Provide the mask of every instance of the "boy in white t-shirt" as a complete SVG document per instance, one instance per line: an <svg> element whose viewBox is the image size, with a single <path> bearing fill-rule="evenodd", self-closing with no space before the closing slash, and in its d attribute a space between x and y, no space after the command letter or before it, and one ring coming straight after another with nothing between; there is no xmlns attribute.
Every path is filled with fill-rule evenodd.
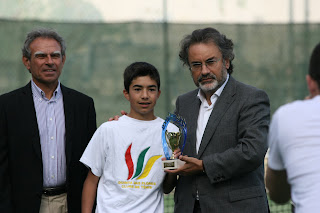
<svg viewBox="0 0 320 213"><path fill-rule="evenodd" d="M119 212L130 212L134 213L147 212L164 212L163 196L163 192L168 193L173 189L171 178L162 170L161 161L163 154L161 139L162 125L164 120L154 115L154 108L160 95L160 77L156 68L150 64L143 62L135 62L127 67L123 75L124 79L124 88L123 93L125 97L130 103L130 114L120 117L118 121L107 122L102 124L96 131L88 145L80 160L84 164L91 169L90 170L84 184L82 198L82 213L91 212L97 195L97 199L96 212L110 212L114 213ZM173 125L167 128L172 130L178 130Z"/></svg>

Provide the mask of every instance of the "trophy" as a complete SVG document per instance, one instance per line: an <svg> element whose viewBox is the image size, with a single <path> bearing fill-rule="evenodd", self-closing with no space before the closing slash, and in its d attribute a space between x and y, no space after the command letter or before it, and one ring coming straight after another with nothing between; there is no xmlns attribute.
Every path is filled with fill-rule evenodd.
<svg viewBox="0 0 320 213"><path fill-rule="evenodd" d="M169 115L165 120L162 127L162 143L164 152L166 159L167 160L162 161L162 167L164 170L169 169L177 169L182 166L185 162L175 158L175 157L173 153L182 143L181 154L182 154L185 145L187 132L186 123L184 119L181 116L174 114L169 113ZM180 129L179 130L178 132L171 132L167 131L167 127L170 122ZM172 151L172 155L170 157L169 151L169 147ZM181 142L181 137L183 140L183 142Z"/></svg>

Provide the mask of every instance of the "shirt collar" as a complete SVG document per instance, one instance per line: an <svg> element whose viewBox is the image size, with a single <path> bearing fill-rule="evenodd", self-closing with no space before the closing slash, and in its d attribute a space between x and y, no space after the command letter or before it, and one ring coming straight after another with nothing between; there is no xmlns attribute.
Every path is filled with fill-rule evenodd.
<svg viewBox="0 0 320 213"><path fill-rule="evenodd" d="M37 86L33 80L31 80L32 94L36 97L40 97L47 100L46 95L45 97L45 92ZM53 95L52 100L56 100L61 96L61 92L60 81L58 81L58 83L57 87L54 92Z"/></svg>
<svg viewBox="0 0 320 213"><path fill-rule="evenodd" d="M227 74L227 77L225 81L221 87L210 97L211 101L215 96L219 97L221 94L223 90L229 79L229 74ZM206 99L202 93L201 94L201 89L199 89L197 96L200 100L202 103L205 99L206 101Z"/></svg>

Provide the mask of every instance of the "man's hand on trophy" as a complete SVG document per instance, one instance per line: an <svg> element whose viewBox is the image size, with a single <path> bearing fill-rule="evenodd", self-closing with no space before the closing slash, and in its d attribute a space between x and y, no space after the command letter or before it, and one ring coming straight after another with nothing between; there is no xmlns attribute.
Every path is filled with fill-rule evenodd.
<svg viewBox="0 0 320 213"><path fill-rule="evenodd" d="M178 159L179 159L180 154L181 156L181 152L180 148L177 148L176 151L175 149L173 153L175 158Z"/></svg>
<svg viewBox="0 0 320 213"><path fill-rule="evenodd" d="M203 165L203 161L193 157L183 156L181 155L179 158L180 160L185 162L185 164L181 167L179 169L171 170L165 170L165 172L173 174L176 174L186 176L201 173L203 173L204 169Z"/></svg>
<svg viewBox="0 0 320 213"><path fill-rule="evenodd" d="M180 148L176 148L178 149L174 150L173 155L174 153L175 159L179 159L180 154L181 156L181 152ZM168 159L165 158L167 157L164 157L160 159L163 161Z"/></svg>
<svg viewBox="0 0 320 213"><path fill-rule="evenodd" d="M118 120L120 116L118 115L113 116L115 117L111 117L107 120L110 121L115 121L113 120L117 121ZM128 115L126 114L128 113L123 110L120 111L121 115Z"/></svg>

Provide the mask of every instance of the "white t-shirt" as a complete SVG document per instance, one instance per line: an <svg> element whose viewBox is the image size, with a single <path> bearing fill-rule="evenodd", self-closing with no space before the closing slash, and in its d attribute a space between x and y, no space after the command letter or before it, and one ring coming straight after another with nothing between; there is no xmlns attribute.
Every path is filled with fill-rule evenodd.
<svg viewBox="0 0 320 213"><path fill-rule="evenodd" d="M100 178L97 191L97 203L96 212L103 213L130 212L134 213L147 212L164 212L162 184L165 174L162 168L161 160L164 156L161 139L162 127L164 120L159 117L151 121L136 120L127 116L123 116L117 121L107 122L102 124L96 131L88 145L80 161L91 169L92 173ZM171 130L176 126L170 125L167 130Z"/></svg>
<svg viewBox="0 0 320 213"><path fill-rule="evenodd" d="M268 140L270 149L269 151L268 164L271 169L276 170L287 170L288 181L291 186L291 198L296 207L295 212L298 213L320 212L320 94L312 99L308 100L298 101L280 107L274 114L270 127Z"/></svg>

